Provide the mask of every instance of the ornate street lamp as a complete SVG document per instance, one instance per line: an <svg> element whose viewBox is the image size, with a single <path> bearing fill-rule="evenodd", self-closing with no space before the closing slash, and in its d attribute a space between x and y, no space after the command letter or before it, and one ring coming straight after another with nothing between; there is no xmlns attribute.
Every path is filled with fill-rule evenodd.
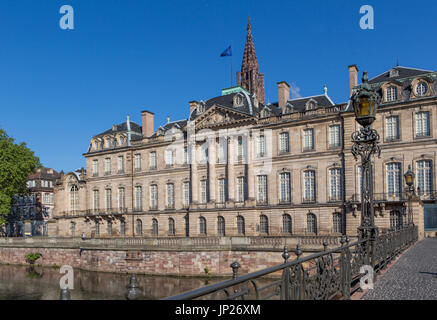
<svg viewBox="0 0 437 320"><path fill-rule="evenodd" d="M412 197L414 193L414 183L415 175L413 171L411 169L411 165L408 166L408 170L404 175L405 181L407 185L408 201L408 224L409 226L414 225L413 219L412 204Z"/></svg>
<svg viewBox="0 0 437 320"><path fill-rule="evenodd" d="M356 160L361 157L362 174L361 179L361 224L358 230L360 239L368 239L375 240L378 233L378 230L374 223L373 186L373 170L371 160L372 155L376 154L379 156L381 151L378 143L380 138L377 130L370 128L375 119L378 106L379 97L377 93L373 90L368 82L368 76L365 70L362 79L362 83L355 91L351 98L355 114L356 120L362 127L357 131L352 134L352 139L354 144L352 148L352 153Z"/></svg>

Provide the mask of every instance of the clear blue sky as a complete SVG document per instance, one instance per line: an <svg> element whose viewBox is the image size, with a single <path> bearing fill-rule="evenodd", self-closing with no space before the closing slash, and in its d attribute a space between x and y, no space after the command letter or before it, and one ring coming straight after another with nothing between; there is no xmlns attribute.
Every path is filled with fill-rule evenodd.
<svg viewBox="0 0 437 320"><path fill-rule="evenodd" d="M361 72L366 68L372 77L395 66L398 60L400 65L437 70L436 54L437 50L436 29L437 0L362 1L350 0L314 1L273 1L225 0L221 1L77 0L1 0L0 8L0 126L19 142L24 141L33 149L44 165L58 170L71 171L86 165L82 154L87 151L91 137L125 120L128 113L135 122L141 124L140 111L146 109L155 113L155 127L165 123L168 115L174 120L186 118L191 100L204 100L219 95L221 89L230 86L229 58L219 58L220 54L232 41L234 72L240 67L245 41L247 17L251 16L255 46L261 71L265 73L266 95L271 103L277 101L276 83L283 80L296 83L302 96L321 94L325 83L328 87L330 96L337 104L348 99L348 65L357 64ZM59 26L60 7L67 4L75 9L75 30L61 30ZM375 11L375 30L360 30L360 6L371 4Z"/></svg>

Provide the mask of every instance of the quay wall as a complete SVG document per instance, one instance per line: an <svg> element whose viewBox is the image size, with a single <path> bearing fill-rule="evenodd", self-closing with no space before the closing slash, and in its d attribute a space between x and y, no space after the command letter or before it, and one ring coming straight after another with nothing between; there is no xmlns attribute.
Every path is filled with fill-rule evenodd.
<svg viewBox="0 0 437 320"><path fill-rule="evenodd" d="M0 264L26 265L25 256L29 253L39 253L43 256L36 263L44 266L67 265L89 271L144 274L153 275L198 276L206 275L205 268L209 269L209 275L229 276L233 273L229 265L236 260L241 266L239 273L244 274L280 264L284 262L282 255L284 245L289 246L290 260L297 258L293 252L294 248L287 244L296 240L283 238L267 239L263 241L244 238L237 239L219 238L215 241L210 239L202 245L194 240L176 239L172 242L164 242L157 246L156 239L95 239L83 240L79 239L35 238L20 239L14 238L0 238ZM332 247L337 246L338 239L329 238L307 243L302 249L308 253L322 250L324 245L320 241L328 243Z"/></svg>

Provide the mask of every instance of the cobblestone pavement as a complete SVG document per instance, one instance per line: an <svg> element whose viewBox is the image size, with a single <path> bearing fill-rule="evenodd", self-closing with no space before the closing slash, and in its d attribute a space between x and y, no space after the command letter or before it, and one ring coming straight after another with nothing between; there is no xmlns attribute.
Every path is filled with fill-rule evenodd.
<svg viewBox="0 0 437 320"><path fill-rule="evenodd" d="M369 290L362 298L362 300L437 300L437 239L429 238L419 242L413 247L402 255L399 259L375 284L373 290Z"/></svg>

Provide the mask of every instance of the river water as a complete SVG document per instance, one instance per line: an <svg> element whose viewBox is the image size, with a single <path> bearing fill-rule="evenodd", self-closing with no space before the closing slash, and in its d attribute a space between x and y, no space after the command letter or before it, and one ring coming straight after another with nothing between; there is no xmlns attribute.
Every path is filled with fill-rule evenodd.
<svg viewBox="0 0 437 320"><path fill-rule="evenodd" d="M22 266L0 265L0 300L58 300L60 296L60 287L59 282L61 277L60 270L52 267L35 267L33 273L27 266ZM125 300L126 287L129 283L130 275L124 274L107 273L86 271L74 269L74 288L71 292L71 300ZM138 283L142 292L143 299L153 300L163 298L218 282L224 279L216 278L212 278L208 280L204 278L153 276L137 275Z"/></svg>

